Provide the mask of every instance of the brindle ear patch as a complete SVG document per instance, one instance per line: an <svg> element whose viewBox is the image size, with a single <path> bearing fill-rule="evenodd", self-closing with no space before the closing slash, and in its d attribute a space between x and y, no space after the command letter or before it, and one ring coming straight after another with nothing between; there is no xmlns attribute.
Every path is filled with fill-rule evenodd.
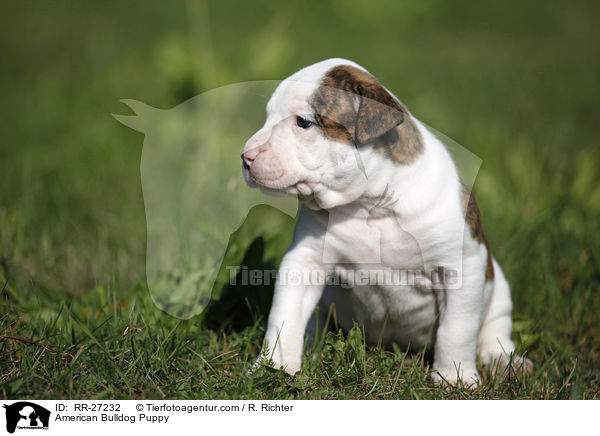
<svg viewBox="0 0 600 436"><path fill-rule="evenodd" d="M312 97L310 103L315 115L317 123L327 137L336 141L352 143L354 135L354 128L356 121L356 112L354 109L354 95L331 86L320 86Z"/></svg>
<svg viewBox="0 0 600 436"><path fill-rule="evenodd" d="M316 119L325 136L333 140L356 145L373 144L374 148L382 152L398 164L407 164L412 162L422 153L424 148L420 133L404 107L369 73L353 66L341 65L331 69L325 76L309 102L315 114Z"/></svg>

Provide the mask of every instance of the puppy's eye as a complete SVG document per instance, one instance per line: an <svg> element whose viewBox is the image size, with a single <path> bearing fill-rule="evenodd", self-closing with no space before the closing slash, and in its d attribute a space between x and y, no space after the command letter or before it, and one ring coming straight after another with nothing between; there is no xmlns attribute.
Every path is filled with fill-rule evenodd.
<svg viewBox="0 0 600 436"><path fill-rule="evenodd" d="M296 117L296 122L297 126L304 129L308 129L313 124L312 121L306 119L299 116Z"/></svg>

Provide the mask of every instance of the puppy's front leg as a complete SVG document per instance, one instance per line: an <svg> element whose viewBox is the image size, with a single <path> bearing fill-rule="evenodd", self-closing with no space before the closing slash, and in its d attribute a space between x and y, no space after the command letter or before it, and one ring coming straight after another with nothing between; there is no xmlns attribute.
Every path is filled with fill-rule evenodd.
<svg viewBox="0 0 600 436"><path fill-rule="evenodd" d="M445 306L442 308L436 337L432 378L438 383L445 382L455 385L460 381L467 386L473 386L481 382L476 366L477 339L480 326L483 301L484 271L486 267L482 265L481 256L473 258L464 258L463 263L463 269L462 286L458 289L445 289Z"/></svg>
<svg viewBox="0 0 600 436"><path fill-rule="evenodd" d="M325 284L325 270L318 262L310 259L311 255L299 248L293 248L285 255L280 268L268 321L267 329L261 352L255 366L265 359L272 359L275 368L283 368L286 372L293 374L300 370L301 365L305 331L310 317L322 295Z"/></svg>

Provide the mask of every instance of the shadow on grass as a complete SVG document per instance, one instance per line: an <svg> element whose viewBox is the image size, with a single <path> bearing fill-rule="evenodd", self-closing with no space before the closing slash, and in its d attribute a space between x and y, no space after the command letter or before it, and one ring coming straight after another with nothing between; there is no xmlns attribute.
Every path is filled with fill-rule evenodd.
<svg viewBox="0 0 600 436"><path fill-rule="evenodd" d="M218 292L219 299L210 301L204 315L204 322L207 328L217 330L234 331L238 332L259 322L265 321L271 305L274 286L274 280L256 285L245 285L244 275L248 275L249 270L276 270L277 266L272 259L264 261L265 247L264 237L256 237L247 249L236 276Z"/></svg>

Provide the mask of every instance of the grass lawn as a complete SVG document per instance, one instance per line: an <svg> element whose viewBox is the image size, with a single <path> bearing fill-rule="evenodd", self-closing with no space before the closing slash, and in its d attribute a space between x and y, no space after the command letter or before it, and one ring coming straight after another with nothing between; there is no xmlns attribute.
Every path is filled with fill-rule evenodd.
<svg viewBox="0 0 600 436"><path fill-rule="evenodd" d="M346 399L588 399L600 397L600 152L597 129L600 112L598 2L513 1L485 4L464 1L382 2L366 6L361 2L273 2L261 0L232 6L224 2L103 2L96 5L16 2L0 5L0 47L3 57L0 72L0 284L0 394L1 398ZM126 112L119 100L130 97L166 109L210 89L237 82L283 78L303 66L332 56L351 58L370 70L407 105L415 116L465 146L484 161L474 186L488 240L512 287L516 349L534 361L535 371L523 378L509 380L483 373L484 384L472 392L459 388L444 390L432 385L424 353L364 346L359 328L345 334L332 331L322 336L297 376L262 368L249 378L245 373L260 349L273 287L226 286L224 267L207 311L186 321L175 318L156 308L146 285L146 220L139 172L143 136L117 123L109 114ZM224 265L276 268L290 240L294 220L267 206L254 207L242 228L231 238Z"/></svg>

